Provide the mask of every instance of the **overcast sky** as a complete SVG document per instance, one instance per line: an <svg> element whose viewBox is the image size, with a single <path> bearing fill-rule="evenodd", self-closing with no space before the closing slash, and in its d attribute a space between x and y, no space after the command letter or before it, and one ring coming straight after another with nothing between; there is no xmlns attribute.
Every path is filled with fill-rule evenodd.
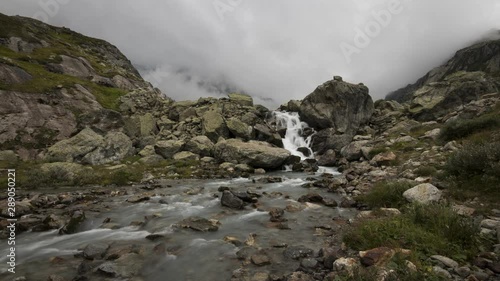
<svg viewBox="0 0 500 281"><path fill-rule="evenodd" d="M466 46L493 29L500 29L500 0L467 1L463 0L287 0L20 0L1 0L0 12L12 15L18 14L38 18L54 25L65 26L87 35L104 39L118 46L140 70L144 77L157 86L167 95L177 100L194 99L200 96L212 95L198 82L226 84L256 96L274 99L266 105L272 106L294 99L302 99L322 83L337 75L343 76L344 80L355 83L362 82L368 86L374 99L382 98L389 92L416 80L432 68L441 64L453 55L456 50Z"/></svg>

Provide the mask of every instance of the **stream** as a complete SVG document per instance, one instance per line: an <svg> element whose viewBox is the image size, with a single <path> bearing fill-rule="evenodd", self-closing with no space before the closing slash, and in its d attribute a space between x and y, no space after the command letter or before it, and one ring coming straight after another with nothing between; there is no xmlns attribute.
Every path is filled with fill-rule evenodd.
<svg viewBox="0 0 500 281"><path fill-rule="evenodd" d="M82 262L81 251L88 245L108 245L107 256L111 252L132 252L137 255L124 255L130 259L122 261L115 269L123 278L129 272L139 272L142 279L94 277L85 280L212 281L230 280L234 270L242 267L242 261L238 258L244 249L265 250L272 263L263 267L244 265L251 272L265 271L275 274L291 273L299 267L301 260L291 259L284 253L288 249L299 246L311 249L316 253L324 246L325 238L337 230L340 222L349 220L355 216L356 210L327 206L318 203L298 202L298 198L311 192L319 194L326 200L340 201L339 195L316 187L303 188L303 185L315 179L320 179L325 172L333 176L340 174L333 168L320 167L317 173L274 172L250 177L227 180L178 180L164 187L153 190L154 196L147 201L136 203L126 202L132 195L107 197L100 203L101 209L86 213L87 218L76 234L59 235L57 230L45 232L26 232L16 236L16 277L24 276L29 280L47 280L47 276L54 274L70 280L81 273L84 262L96 266L106 261L94 261ZM287 126L287 134L283 140L286 148L303 159L308 158L295 149L304 146L309 147L310 141L299 136L303 125L295 114L279 113L277 117L280 124ZM228 187L235 191L246 191L259 196L258 201L248 205L242 210L236 210L221 206L221 196L220 187ZM194 217L200 217L217 221L218 230L205 232L179 227L179 221ZM284 216L286 221L279 223L271 222L269 212L273 208L285 209ZM0 263L6 265L8 251L3 246L0 251ZM0 280L13 280L12 275L4 271L0 276ZM104 221L112 222L114 226L107 228L102 228ZM266 180L270 177L282 180L277 182ZM133 186L124 188L133 191Z"/></svg>

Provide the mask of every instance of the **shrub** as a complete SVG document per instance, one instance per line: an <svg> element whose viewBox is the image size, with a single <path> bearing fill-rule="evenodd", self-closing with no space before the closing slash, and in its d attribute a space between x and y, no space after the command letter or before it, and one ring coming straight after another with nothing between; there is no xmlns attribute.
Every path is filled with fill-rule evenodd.
<svg viewBox="0 0 500 281"><path fill-rule="evenodd" d="M500 120L499 116L495 114L485 115L474 119L468 120L458 120L452 121L446 124L442 129L439 138L445 141L448 141L463 138L471 135L477 132L495 128L500 128Z"/></svg>
<svg viewBox="0 0 500 281"><path fill-rule="evenodd" d="M422 166L418 168L413 172L416 174L416 175L424 177L430 176L434 176L437 174L437 170L435 167L431 166Z"/></svg>
<svg viewBox="0 0 500 281"><path fill-rule="evenodd" d="M402 195L405 191L412 187L411 183L407 181L395 181L389 182L386 181L377 183L369 193L362 195L358 197L358 201L362 202L373 208L381 207L394 208L399 208L403 206L407 203L405 199Z"/></svg>
<svg viewBox="0 0 500 281"><path fill-rule="evenodd" d="M415 204L406 209L401 216L386 218L381 218L362 222L358 224L344 236L344 240L348 245L356 250L364 250L384 246L395 248L404 248L412 250L417 257L423 260L430 255L439 254L447 256L461 261L471 257L478 251L478 240L479 228L471 218L462 217L454 212L449 206L441 205L419 205Z"/></svg>

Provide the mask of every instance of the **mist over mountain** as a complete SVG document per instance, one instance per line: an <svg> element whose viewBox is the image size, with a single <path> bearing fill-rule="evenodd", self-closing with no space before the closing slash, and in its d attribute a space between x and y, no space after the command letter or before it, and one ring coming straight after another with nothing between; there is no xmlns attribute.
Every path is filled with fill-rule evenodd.
<svg viewBox="0 0 500 281"><path fill-rule="evenodd" d="M500 26L500 2L489 0L479 2L465 1L375 1L316 1L312 3L303 1L213 1L173 0L147 3L127 0L93 1L53 1L19 0L2 2L2 12L12 15L18 14L41 19L51 24L65 26L77 31L109 41L121 49L138 68L143 76L169 96L177 100L192 99L202 96L219 96L229 90L239 90L261 98L264 105L275 106L291 99L301 99L314 90L316 86L336 75L341 75L347 80L367 84L374 99L382 98L391 91L414 82L431 68L441 65L458 50L488 36Z"/></svg>

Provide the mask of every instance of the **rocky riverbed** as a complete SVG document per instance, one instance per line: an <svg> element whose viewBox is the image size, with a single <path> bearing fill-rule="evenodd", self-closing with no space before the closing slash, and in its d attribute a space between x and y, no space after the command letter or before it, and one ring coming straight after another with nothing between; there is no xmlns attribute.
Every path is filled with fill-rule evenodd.
<svg viewBox="0 0 500 281"><path fill-rule="evenodd" d="M318 184L315 188L312 183L330 181L338 174L273 173L269 175L214 181L196 180L159 182L154 185L133 186L110 189L98 188L80 192L68 191L47 192L39 191L23 195L23 204L31 206L30 214L20 218L19 225L27 231L18 234L17 238L19 264L16 269L16 277L24 276L28 280L108 280L115 278L133 280L244 280L249 277L253 280L280 280L300 268L319 278L331 270L333 259L324 253L340 251L339 237L343 229L358 212L354 209L339 207L341 197ZM6 252L1 250L2 263L6 262ZM3 273L5 279L9 273Z"/></svg>

